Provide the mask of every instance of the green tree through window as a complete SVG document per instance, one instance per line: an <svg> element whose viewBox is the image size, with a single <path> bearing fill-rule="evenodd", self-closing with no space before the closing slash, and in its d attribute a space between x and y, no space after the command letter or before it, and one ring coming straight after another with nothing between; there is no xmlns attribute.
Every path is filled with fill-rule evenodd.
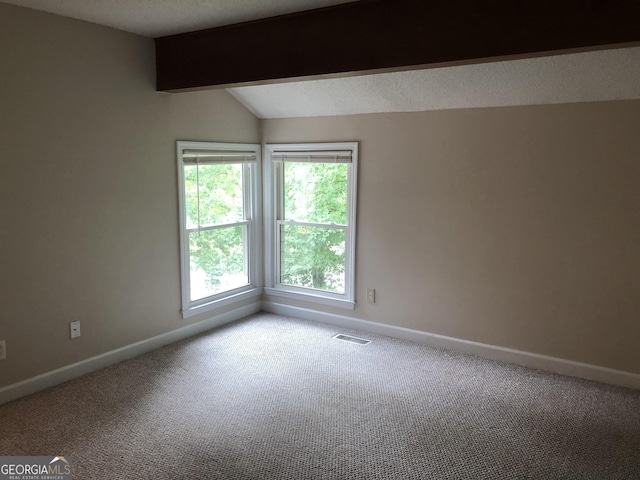
<svg viewBox="0 0 640 480"><path fill-rule="evenodd" d="M224 164L185 165L185 185L187 228L196 230L189 232L190 270L191 278L191 300L197 299L249 283L245 263L246 229L244 225L236 225L244 220L243 195L243 165L239 163L233 164Z"/></svg>
<svg viewBox="0 0 640 480"><path fill-rule="evenodd" d="M345 292L345 229L347 222L347 164L333 163L306 163L284 162L283 167L283 200L284 206L283 219L287 222L280 225L281 247L281 283L341 293Z"/></svg>
<svg viewBox="0 0 640 480"><path fill-rule="evenodd" d="M261 166L259 145L203 142L177 141L181 237L180 248L182 291L182 315L186 318L240 300L254 297L261 294L262 242L260 187Z"/></svg>

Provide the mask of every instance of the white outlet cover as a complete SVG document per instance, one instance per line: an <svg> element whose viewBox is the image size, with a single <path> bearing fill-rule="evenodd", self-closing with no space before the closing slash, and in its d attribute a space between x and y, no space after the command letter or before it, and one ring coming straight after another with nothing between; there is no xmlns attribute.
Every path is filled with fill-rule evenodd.
<svg viewBox="0 0 640 480"><path fill-rule="evenodd" d="M371 288L368 288L367 291L367 302L372 304L375 303L375 289Z"/></svg>
<svg viewBox="0 0 640 480"><path fill-rule="evenodd" d="M72 339L76 338L81 336L80 327L80 321L70 322L70 334Z"/></svg>

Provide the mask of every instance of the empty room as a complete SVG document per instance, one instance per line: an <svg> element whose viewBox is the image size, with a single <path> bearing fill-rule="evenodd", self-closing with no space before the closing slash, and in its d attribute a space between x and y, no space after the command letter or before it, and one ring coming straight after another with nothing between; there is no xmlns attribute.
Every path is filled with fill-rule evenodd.
<svg viewBox="0 0 640 480"><path fill-rule="evenodd" d="M553 1L299 0L239 1L0 0L0 395L0 478L119 479L640 479L640 4L637 0Z"/></svg>

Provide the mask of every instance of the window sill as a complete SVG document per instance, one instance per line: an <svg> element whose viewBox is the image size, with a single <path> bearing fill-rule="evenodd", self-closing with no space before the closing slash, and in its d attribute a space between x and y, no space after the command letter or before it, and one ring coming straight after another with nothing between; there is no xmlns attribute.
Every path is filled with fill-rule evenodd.
<svg viewBox="0 0 640 480"><path fill-rule="evenodd" d="M355 303L356 302L344 299L329 298L324 296L311 293L303 293L277 288L269 288L265 287L263 292L268 295L293 299L302 301L306 301L351 310L355 310Z"/></svg>
<svg viewBox="0 0 640 480"><path fill-rule="evenodd" d="M262 295L263 291L263 287L247 287L250 289L236 293L232 293L203 304L191 307L182 311L182 318L185 319L214 310L218 308L234 304L250 298L256 297Z"/></svg>

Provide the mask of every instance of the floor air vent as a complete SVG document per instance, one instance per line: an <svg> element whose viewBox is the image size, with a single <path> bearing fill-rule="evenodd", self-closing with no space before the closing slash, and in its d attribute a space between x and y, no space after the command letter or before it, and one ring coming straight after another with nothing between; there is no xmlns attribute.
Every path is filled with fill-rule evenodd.
<svg viewBox="0 0 640 480"><path fill-rule="evenodd" d="M337 334L333 338L361 345L365 345L371 342L369 341L371 340L360 339L362 338L353 337L341 334Z"/></svg>

